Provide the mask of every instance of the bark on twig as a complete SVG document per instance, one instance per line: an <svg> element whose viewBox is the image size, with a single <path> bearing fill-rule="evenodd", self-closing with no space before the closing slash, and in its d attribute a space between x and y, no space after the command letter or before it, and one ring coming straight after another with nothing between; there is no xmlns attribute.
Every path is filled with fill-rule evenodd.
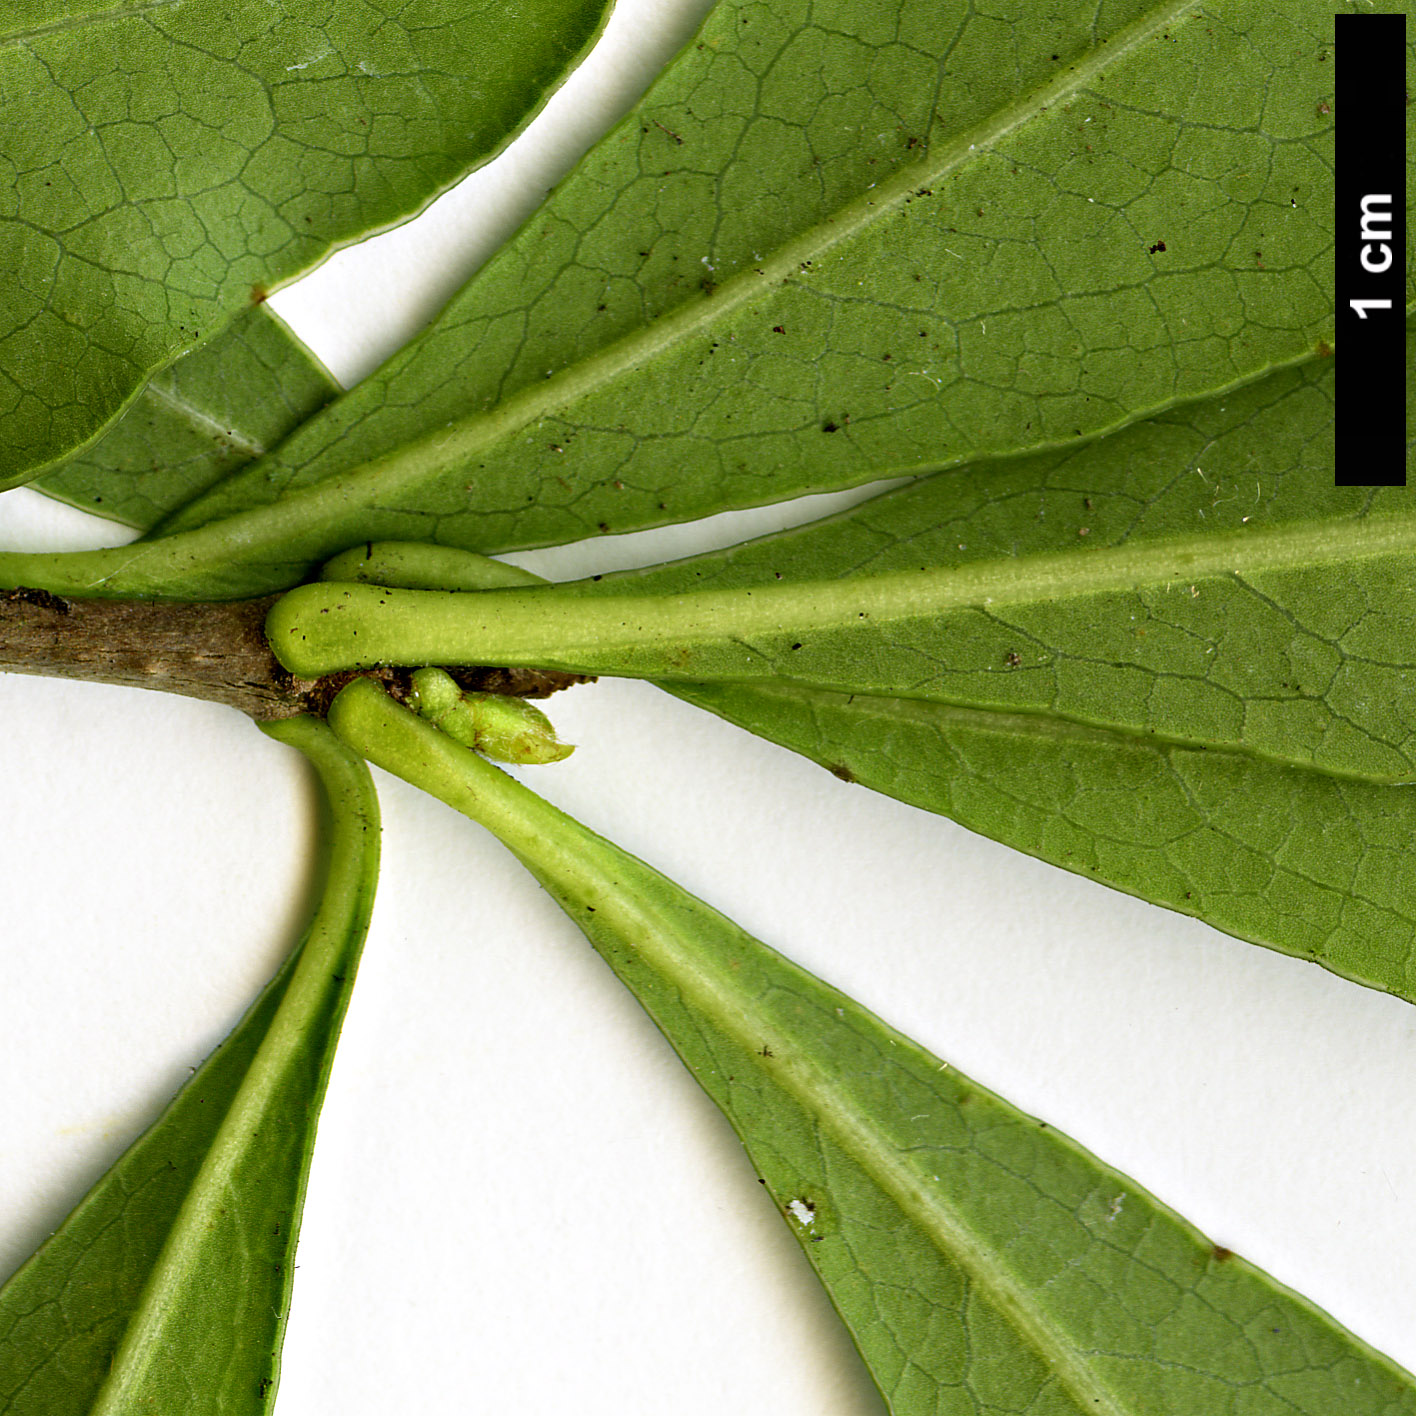
<svg viewBox="0 0 1416 1416"><path fill-rule="evenodd" d="M316 680L297 678L282 668L269 649L262 626L275 596L239 602L187 603L62 598L44 590L21 588L0 592L0 670L149 688L228 704L261 721L312 713L322 715L336 692L356 673L332 674ZM585 679L577 675L502 668L451 668L447 671L466 689L538 698ZM370 671L402 697L407 688L408 670L399 668Z"/></svg>

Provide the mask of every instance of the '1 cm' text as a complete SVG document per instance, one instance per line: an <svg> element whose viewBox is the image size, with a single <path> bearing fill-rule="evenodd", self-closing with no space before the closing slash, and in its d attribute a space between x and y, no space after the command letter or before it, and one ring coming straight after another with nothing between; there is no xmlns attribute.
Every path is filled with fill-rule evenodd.
<svg viewBox="0 0 1416 1416"><path fill-rule="evenodd" d="M1391 246L1391 194L1367 194L1361 198L1361 232L1363 243L1360 253L1360 261L1364 270L1372 274L1382 274L1390 268L1393 258ZM1358 316L1365 320L1369 309L1389 309L1393 306L1391 298L1367 299L1353 299L1348 302Z"/></svg>

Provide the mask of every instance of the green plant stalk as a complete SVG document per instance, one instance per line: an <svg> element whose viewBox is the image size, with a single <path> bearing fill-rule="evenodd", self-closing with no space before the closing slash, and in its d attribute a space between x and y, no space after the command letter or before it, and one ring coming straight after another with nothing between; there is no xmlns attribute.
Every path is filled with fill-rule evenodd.
<svg viewBox="0 0 1416 1416"><path fill-rule="evenodd" d="M582 599L573 583L522 593L509 589L485 593L386 590L371 586L315 584L294 588L274 606L266 626L275 652L286 669L306 676L397 663L503 663L593 673L610 671L627 652L645 650L656 661L633 676L740 680L772 673L742 637L851 628L852 622L870 621L869 633L884 623L926 618L957 609L1046 600L1052 593L1103 593L1170 581L1190 583L1228 573L1241 538L1197 538L1085 552L1085 572L1078 573L1078 554L1040 555L1008 564L963 567L660 597L625 595ZM1338 527L1279 527L1242 538L1245 573L1305 568L1318 560L1361 561L1416 554L1416 527L1406 518L1372 518Z"/></svg>
<svg viewBox="0 0 1416 1416"><path fill-rule="evenodd" d="M1330 566L1348 599L1404 594L1416 550L1416 523L1404 516L1372 516L1338 525L1292 524L1248 529L1238 536L1181 538L906 571L794 581L768 578L727 590L624 594L590 583L466 594L327 584L301 586L276 602L266 621L271 648L286 669L305 677L384 664L500 664L681 682L792 682L847 693L914 698L1047 713L1163 741L1241 748L1266 759L1318 766L1329 774L1383 782L1411 779L1409 732L1401 723L1382 730L1395 739L1393 751L1372 749L1366 737L1314 744L1284 726L1243 720L1216 726L1185 704L1153 710L1113 683L1112 702L1096 687L1050 696L1016 676L968 677L968 654L957 664L949 616L963 612L990 621L1011 607L1066 606L1076 623L1125 624L1147 609L1141 597L1171 593L1216 606L1199 632L1216 638L1225 628L1224 597L1266 588L1262 576L1294 571L1313 583ZM1278 688L1249 677L1236 696L1261 700ZM1358 727L1367 731L1372 707L1357 705ZM1132 596L1118 607L1105 597Z"/></svg>
<svg viewBox="0 0 1416 1416"><path fill-rule="evenodd" d="M89 598L195 600L246 599L290 587L313 573L322 561L359 539L370 514L356 502L348 503L348 490L322 484L263 506L181 533L119 547L75 552L0 552L0 589L34 586L61 595Z"/></svg>
<svg viewBox="0 0 1416 1416"><path fill-rule="evenodd" d="M320 570L319 579L328 582L358 582L401 588L452 591L472 591L497 588L541 586L549 583L544 577L475 552L421 542L382 541L358 545L328 561Z"/></svg>
<svg viewBox="0 0 1416 1416"><path fill-rule="evenodd" d="M1033 1411L1069 1416L1147 1416L1159 1412L1238 1411L1231 1398L1242 1387L1246 1416L1411 1416L1416 1392L1407 1376L1296 1296L1208 1240L1128 1180L962 1076L645 865L571 819L361 679L346 687L331 706L330 725L351 747L492 830L532 871L639 999L740 1134L766 1187L820 1275L895 1416Z"/></svg>
<svg viewBox="0 0 1416 1416"><path fill-rule="evenodd" d="M357 477L291 491L275 503L246 510L194 529L121 547L79 552L0 552L0 589L38 585L56 594L107 598L238 599L287 588L311 574L320 562L366 537L378 502L385 493L381 480L388 464L416 455L417 449L405 449L370 463ZM1207 536L1191 542L1151 548L1145 563L1124 547L1097 566L1098 589L1127 586L1140 577L1189 577L1225 569L1227 544ZM1396 531L1354 527L1339 547L1327 530L1312 545L1300 535L1275 531L1260 545L1254 537L1246 540L1265 568L1282 569L1315 554L1366 556L1411 546ZM1024 571L954 579L956 604L991 597L1001 604L1047 588L1075 562L1067 556L1039 558ZM474 632L470 623L452 631L440 613L422 618L428 637ZM369 654L394 652L385 644L365 650L364 664L376 662ZM896 588L889 593L898 608L913 596ZM716 609L709 601L699 613L712 616ZM790 600L770 602L785 612ZM613 606L600 612L609 620ZM317 639L307 653L317 653Z"/></svg>

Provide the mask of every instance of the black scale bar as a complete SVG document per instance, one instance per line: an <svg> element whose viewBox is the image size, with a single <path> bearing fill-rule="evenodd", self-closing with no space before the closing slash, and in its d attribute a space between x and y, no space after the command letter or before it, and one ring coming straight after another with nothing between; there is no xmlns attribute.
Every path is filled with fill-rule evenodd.
<svg viewBox="0 0 1416 1416"><path fill-rule="evenodd" d="M1354 486L1406 486L1406 112L1406 15L1358 13L1335 16L1335 244L1336 346L1341 355L1336 408L1336 484Z"/></svg>

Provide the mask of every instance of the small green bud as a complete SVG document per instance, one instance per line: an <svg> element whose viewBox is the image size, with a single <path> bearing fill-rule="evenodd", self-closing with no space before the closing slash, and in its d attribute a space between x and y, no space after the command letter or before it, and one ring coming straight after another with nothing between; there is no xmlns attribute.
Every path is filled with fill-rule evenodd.
<svg viewBox="0 0 1416 1416"><path fill-rule="evenodd" d="M423 716L428 718L436 724L462 701L462 691L453 679L442 670L434 667L427 667L415 671L412 676L411 705Z"/></svg>
<svg viewBox="0 0 1416 1416"><path fill-rule="evenodd" d="M565 759L574 749L572 745L560 743L549 719L536 707L520 697L479 693L464 694L452 678L439 668L423 668L412 675L411 706L451 737L494 761L525 765L543 765Z"/></svg>

